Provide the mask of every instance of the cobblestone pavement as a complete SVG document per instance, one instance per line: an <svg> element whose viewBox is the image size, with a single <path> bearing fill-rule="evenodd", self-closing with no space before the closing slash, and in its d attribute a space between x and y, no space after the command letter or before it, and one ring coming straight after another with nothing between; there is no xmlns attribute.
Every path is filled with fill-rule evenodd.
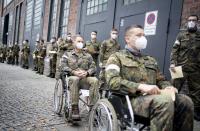
<svg viewBox="0 0 200 131"><path fill-rule="evenodd" d="M58 131L56 130L63 131L65 130L70 131L86 131L88 127L84 126L80 126L74 127L67 124L63 119L63 117L58 117L53 111L53 94L55 82L55 79L49 78L43 75L39 75L30 70L26 70L19 67L0 63L0 131L13 131L17 130L22 131ZM86 123L82 125L87 125Z"/></svg>
<svg viewBox="0 0 200 131"><path fill-rule="evenodd" d="M58 117L57 115L53 113L53 93L54 89L55 79L49 78L45 76L36 74L32 71L23 69L19 67L0 63L0 131L13 131L17 130L22 131L87 131L87 125L86 121L83 121L80 126L73 126L66 124L62 117ZM194 131L200 131L200 122L195 122Z"/></svg>

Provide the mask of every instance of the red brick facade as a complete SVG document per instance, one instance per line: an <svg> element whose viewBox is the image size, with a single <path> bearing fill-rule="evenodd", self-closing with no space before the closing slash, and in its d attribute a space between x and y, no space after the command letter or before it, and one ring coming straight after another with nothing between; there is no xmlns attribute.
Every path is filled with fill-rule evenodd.
<svg viewBox="0 0 200 131"><path fill-rule="evenodd" d="M184 0L183 8L182 12L182 16L181 25L184 26L185 22L186 24L187 18L190 14L194 14L198 15L199 19L200 17L200 0Z"/></svg>

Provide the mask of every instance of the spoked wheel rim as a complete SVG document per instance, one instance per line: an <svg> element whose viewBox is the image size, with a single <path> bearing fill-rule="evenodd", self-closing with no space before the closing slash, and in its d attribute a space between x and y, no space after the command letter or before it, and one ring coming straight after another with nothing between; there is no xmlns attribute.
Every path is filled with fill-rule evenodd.
<svg viewBox="0 0 200 131"><path fill-rule="evenodd" d="M63 101L63 89L62 80L60 79L58 80L57 80L54 91L54 112L58 114L60 114L62 109Z"/></svg>
<svg viewBox="0 0 200 131"><path fill-rule="evenodd" d="M67 89L65 96L64 100L65 99L64 111L64 115L65 121L69 122L73 121L71 119L71 112L72 108L71 110L71 104L70 93Z"/></svg>
<svg viewBox="0 0 200 131"><path fill-rule="evenodd" d="M95 130L96 131L118 131L118 127L117 123L118 125L116 114L116 113L112 111L114 111L113 107L110 106L113 106L109 104L109 107L107 102L106 104L104 101L100 100L101 101L96 104L91 112L89 122L89 130L91 131Z"/></svg>

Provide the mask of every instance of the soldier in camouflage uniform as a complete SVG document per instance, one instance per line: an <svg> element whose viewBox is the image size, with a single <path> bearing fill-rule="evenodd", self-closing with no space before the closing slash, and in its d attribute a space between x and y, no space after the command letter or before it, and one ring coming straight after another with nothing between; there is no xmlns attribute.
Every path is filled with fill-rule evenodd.
<svg viewBox="0 0 200 131"><path fill-rule="evenodd" d="M57 55L58 47L56 43L56 39L54 36L51 40L51 49L49 50L50 62L50 73L49 77L54 78L55 77L56 69L56 65Z"/></svg>
<svg viewBox="0 0 200 131"><path fill-rule="evenodd" d="M9 47L7 51L7 63L9 64L13 64L13 47L10 42Z"/></svg>
<svg viewBox="0 0 200 131"><path fill-rule="evenodd" d="M105 80L105 68L104 70L107 61L111 54L112 54L120 50L120 45L117 41L118 33L117 29L112 29L110 33L110 36L111 38L107 40L103 41L100 47L99 62L100 60L99 65L99 66L101 69L99 76L101 88L103 88L107 86L104 84Z"/></svg>
<svg viewBox="0 0 200 131"><path fill-rule="evenodd" d="M41 39L40 42L39 50L37 58L38 58L38 69L37 73L42 74L43 74L44 68L44 61L46 54L46 45L44 44L44 40Z"/></svg>
<svg viewBox="0 0 200 131"><path fill-rule="evenodd" d="M83 38L81 36L77 36L75 39L75 46L76 46L74 50L70 52L64 52L66 53L62 56L61 67L62 71L68 72L69 78L69 85L71 94L72 102L72 119L75 120L80 119L78 107L79 95L79 90L80 86L87 85L87 87L90 86L89 89L89 96L90 104L91 106L95 104L97 100L98 90L98 80L94 75L96 72L96 67L92 57L89 53L83 51L83 46L84 46L83 42Z"/></svg>
<svg viewBox="0 0 200 131"><path fill-rule="evenodd" d="M65 41L65 46L64 47L66 46L66 49L68 51L70 51L74 49L74 47L72 39L71 33L69 33L68 32L67 37ZM65 49L65 48L64 48L64 49Z"/></svg>
<svg viewBox="0 0 200 131"><path fill-rule="evenodd" d="M32 54L33 58L33 67L34 65L33 70L34 71L38 71L38 56L39 52L40 42L38 41L36 41L35 46L35 48Z"/></svg>
<svg viewBox="0 0 200 131"><path fill-rule="evenodd" d="M23 68L28 69L29 67L29 59L30 49L29 44L29 40L24 40L23 43L21 51L22 67Z"/></svg>
<svg viewBox="0 0 200 131"><path fill-rule="evenodd" d="M194 118L199 121L200 121L200 65L199 67L200 61L200 31L197 30L197 25L198 17L195 15L191 15L188 19L188 24L187 31L183 31L179 33L176 40L174 45L173 46L171 56L171 66L170 66L173 71L175 71L174 68L176 66L182 66L182 69L184 76L183 78L178 78L174 80L174 84L176 88L180 91L186 90L182 87L188 88L189 92L189 94L188 94L192 99L194 103L194 112L195 110ZM188 93L188 91L184 92L182 93Z"/></svg>
<svg viewBox="0 0 200 131"><path fill-rule="evenodd" d="M19 54L20 48L17 42L15 42L15 45L13 47L13 64L14 64L18 65L19 63Z"/></svg>
<svg viewBox="0 0 200 131"><path fill-rule="evenodd" d="M91 34L91 40L86 42L86 46L85 50L92 55L94 62L95 60L95 62L97 66L99 52L100 44L97 40L97 31L92 31Z"/></svg>
<svg viewBox="0 0 200 131"><path fill-rule="evenodd" d="M4 63L3 58L3 45L4 44L0 43L0 62L3 63Z"/></svg>
<svg viewBox="0 0 200 131"><path fill-rule="evenodd" d="M67 47L68 47L67 43L64 43L66 42L62 39L64 38L58 38L57 44L58 48L57 58L56 67L56 79L60 78L60 72L61 74L60 69L60 60L65 51L67 51Z"/></svg>
<svg viewBox="0 0 200 131"><path fill-rule="evenodd" d="M125 40L127 44L124 50L117 52L110 56L107 62L106 69L106 79L107 83L111 89L117 91L122 92L126 92L130 94L131 102L133 109L134 113L138 115L150 118L150 130L153 131L193 131L193 104L191 99L185 95L181 94L177 94L177 90L167 81L159 70L157 61L152 57L147 55L141 54L140 50L145 49L147 44L147 40L144 36L144 32L141 26L137 25L134 25L127 28L125 32Z"/></svg>

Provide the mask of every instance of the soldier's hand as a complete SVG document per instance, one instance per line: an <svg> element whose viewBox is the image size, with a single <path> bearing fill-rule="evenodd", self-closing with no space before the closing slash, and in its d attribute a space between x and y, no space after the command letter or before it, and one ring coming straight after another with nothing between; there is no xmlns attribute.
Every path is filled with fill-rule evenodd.
<svg viewBox="0 0 200 131"><path fill-rule="evenodd" d="M103 66L103 64L101 63L99 63L99 67L102 68Z"/></svg>
<svg viewBox="0 0 200 131"><path fill-rule="evenodd" d="M140 84L138 88L138 90L145 94L152 94L150 95L156 94L160 94L161 91L160 90L158 87L159 86L154 85Z"/></svg>
<svg viewBox="0 0 200 131"><path fill-rule="evenodd" d="M176 72L175 67L174 63L173 65L172 63L170 66L171 71L173 71L175 73Z"/></svg>
<svg viewBox="0 0 200 131"><path fill-rule="evenodd" d="M170 90L174 92L174 93L178 93L178 91L175 87L171 86L169 86L164 89L166 90Z"/></svg>

